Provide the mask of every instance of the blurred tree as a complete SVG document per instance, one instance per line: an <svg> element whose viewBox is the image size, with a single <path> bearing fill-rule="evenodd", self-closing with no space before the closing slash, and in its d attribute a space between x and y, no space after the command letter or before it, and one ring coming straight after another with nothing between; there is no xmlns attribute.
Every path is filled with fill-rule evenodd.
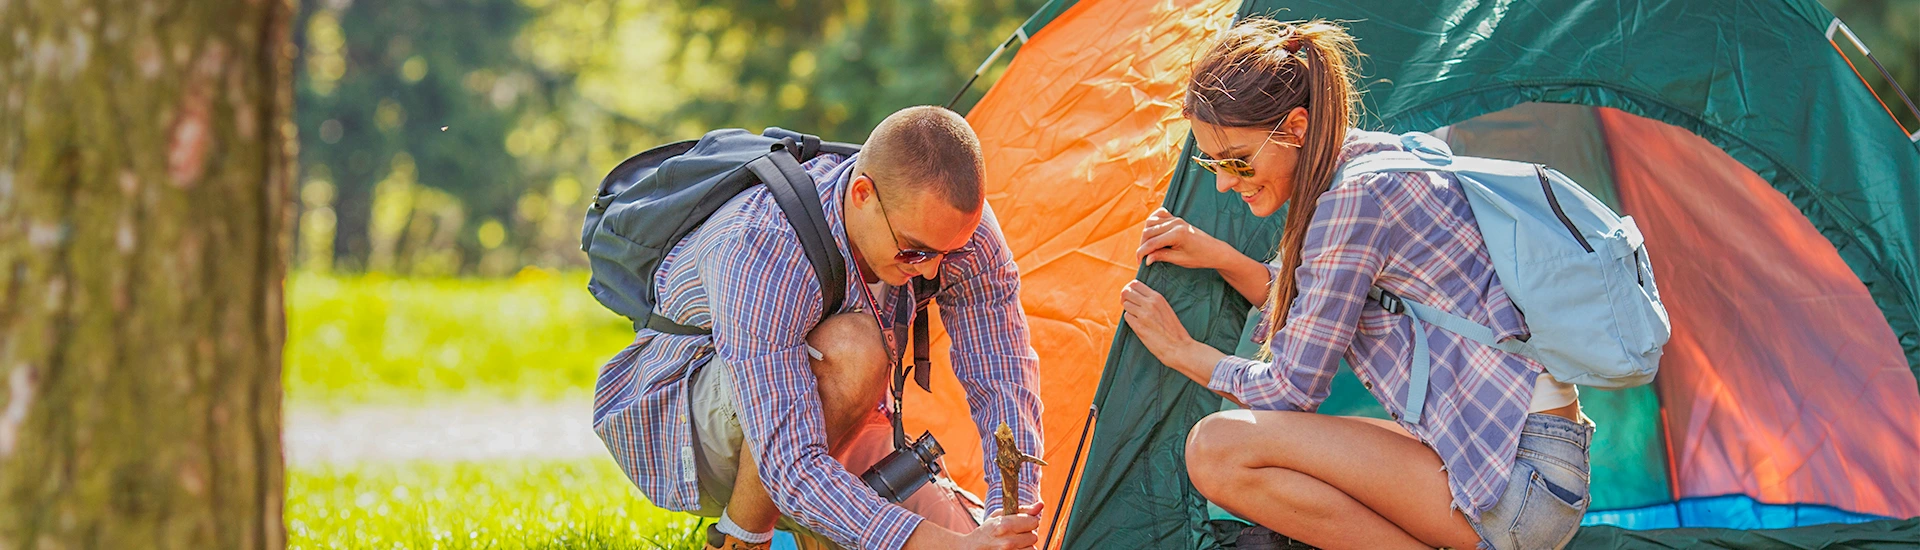
<svg viewBox="0 0 1920 550"><path fill-rule="evenodd" d="M1823 4L1852 29L1873 53L1874 57L1891 73L1895 82L1916 102L1920 102L1920 75L1920 0L1820 0ZM1841 49L1852 58L1856 68L1872 86L1875 92L1909 131L1920 131L1920 120L1904 104L1900 96L1869 61L1859 56L1850 44ZM1838 40L1843 45L1848 42L1843 38Z"/></svg>
<svg viewBox="0 0 1920 550"><path fill-rule="evenodd" d="M673 129L680 135L693 135L711 127L759 127L775 125L808 131L839 140L862 142L873 125L899 108L920 104L944 104L957 92L981 61L1045 1L1041 0L946 0L907 2L856 0L674 0L679 8L669 23L680 40L674 54L679 80L697 90L676 113L682 123ZM991 77L982 78L956 108L963 112L983 94L1004 67L1004 60Z"/></svg>
<svg viewBox="0 0 1920 550"><path fill-rule="evenodd" d="M507 217L528 181L514 155L508 154L508 135L528 107L552 87L515 52L514 41L533 13L516 0L317 0L304 5L294 39L301 45L296 98L298 123L305 140L301 156L305 185L319 185L314 194L332 198L324 228L334 232L334 257L345 266L404 271L413 250L395 250L410 241L445 243L439 252L453 252L452 244L470 250L481 249L477 230L485 220ZM437 220L421 229L440 237L411 237L413 208L391 213L398 220L375 220L375 185L390 182L395 197L410 198L416 186L442 191L458 199L452 206L465 212L422 211L417 214ZM403 179L393 179L396 170L410 173ZM458 227L436 227L445 222L459 222ZM393 232L378 233L383 224Z"/></svg>
<svg viewBox="0 0 1920 550"><path fill-rule="evenodd" d="M946 102L984 57L1044 0L939 1L927 2L692 0L319 0L305 9L296 28L299 119L304 139L299 248L302 266L420 273L469 272L498 275L527 265L578 266L579 203L608 168L635 151L721 127L791 126L839 139L860 140L877 120L901 106ZM997 71L975 86L960 108L978 100Z"/></svg>
<svg viewBox="0 0 1920 550"><path fill-rule="evenodd" d="M184 0L128 5L119 2L27 0L0 4L0 135L0 390L0 548L278 548L284 545L281 443L282 279L294 150L289 43L290 0L245 2Z"/></svg>

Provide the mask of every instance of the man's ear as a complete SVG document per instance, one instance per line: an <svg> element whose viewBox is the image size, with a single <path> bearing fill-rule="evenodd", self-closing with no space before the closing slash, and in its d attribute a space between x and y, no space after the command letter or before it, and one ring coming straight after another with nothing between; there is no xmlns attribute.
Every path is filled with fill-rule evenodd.
<svg viewBox="0 0 1920 550"><path fill-rule="evenodd" d="M871 201L875 193L874 182L872 178L863 173L856 176L849 182L847 192L847 206L859 208L863 208L867 201Z"/></svg>

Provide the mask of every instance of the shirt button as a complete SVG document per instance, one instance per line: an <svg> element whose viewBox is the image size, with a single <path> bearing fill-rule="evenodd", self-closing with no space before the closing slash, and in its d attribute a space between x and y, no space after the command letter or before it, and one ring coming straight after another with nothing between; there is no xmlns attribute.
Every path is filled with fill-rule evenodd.
<svg viewBox="0 0 1920 550"><path fill-rule="evenodd" d="M1390 412L1391 419L1396 420L1396 421L1400 419L1400 415L1396 412Z"/></svg>
<svg viewBox="0 0 1920 550"><path fill-rule="evenodd" d="M1373 384L1369 381L1363 381L1362 383L1364 388L1368 390L1373 389Z"/></svg>

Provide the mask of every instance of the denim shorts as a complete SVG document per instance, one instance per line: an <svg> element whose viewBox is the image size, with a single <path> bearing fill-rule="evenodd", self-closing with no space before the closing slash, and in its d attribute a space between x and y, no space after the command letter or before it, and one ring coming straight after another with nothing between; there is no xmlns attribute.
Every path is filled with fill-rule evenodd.
<svg viewBox="0 0 1920 550"><path fill-rule="evenodd" d="M1589 505L1589 444L1595 428L1591 423L1577 422L1553 415L1528 414L1520 436L1518 454L1506 489L1492 508L1481 513L1478 522L1470 522L1482 539L1480 549L1503 550L1525 550L1558 549L1568 543L1576 532Z"/></svg>

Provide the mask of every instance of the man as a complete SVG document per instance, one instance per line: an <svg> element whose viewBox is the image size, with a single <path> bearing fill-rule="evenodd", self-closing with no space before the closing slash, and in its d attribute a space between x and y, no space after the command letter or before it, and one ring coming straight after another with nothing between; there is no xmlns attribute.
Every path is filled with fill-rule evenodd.
<svg viewBox="0 0 1920 550"><path fill-rule="evenodd" d="M1014 427L1023 450L1040 451L1036 361L1020 304L1016 265L985 202L982 187L984 165L976 135L958 114L936 107L914 107L889 115L852 159L826 154L802 165L815 180L839 251L851 260L844 307L823 322L820 286L794 230L763 185L736 196L670 252L658 271L659 313L682 325L712 329L712 337L640 331L634 343L604 366L596 386L595 428L632 480L659 506L721 518L709 532L709 548L764 548L776 524L850 548L1028 548L1038 540L1038 469L1023 472L1018 489L1029 509L990 518L976 528L969 517L955 521L950 499L916 496L923 512L941 512L947 526L923 520L923 514L883 501L857 477L873 460L838 462L832 452L891 437L888 430L872 429L876 408L885 401L896 343L880 329L891 326L914 277L941 277L943 287L934 299L953 342L951 367L967 393L985 452L993 453L991 430L1002 422ZM988 469L989 491L999 491L998 473Z"/></svg>

